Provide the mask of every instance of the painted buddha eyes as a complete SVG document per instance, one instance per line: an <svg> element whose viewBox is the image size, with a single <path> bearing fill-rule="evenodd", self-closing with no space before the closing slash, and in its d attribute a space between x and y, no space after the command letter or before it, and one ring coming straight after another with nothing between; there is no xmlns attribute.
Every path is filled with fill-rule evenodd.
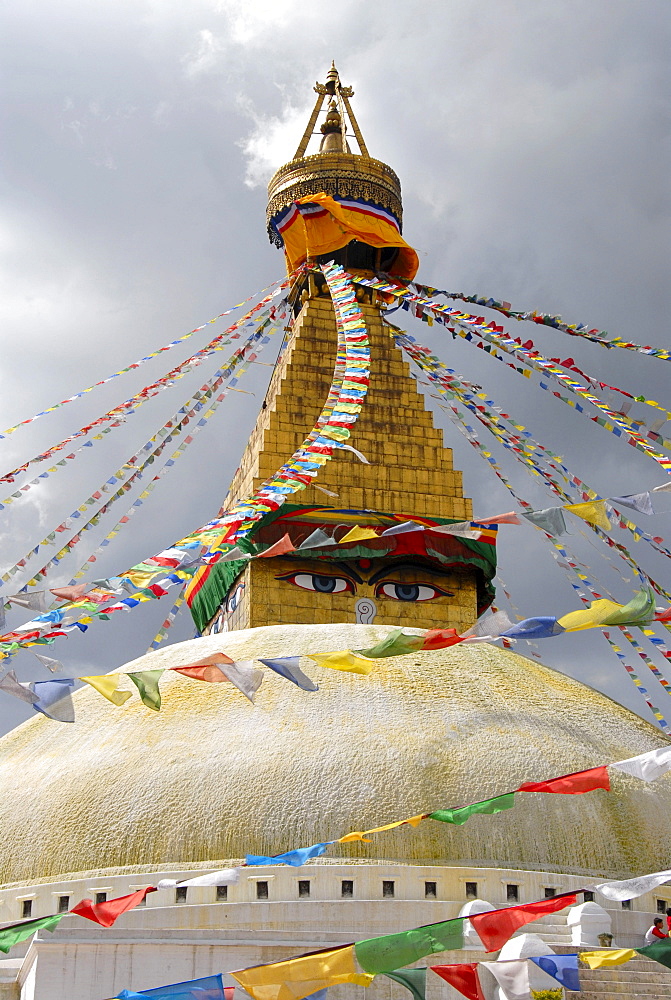
<svg viewBox="0 0 671 1000"><path fill-rule="evenodd" d="M382 597L398 601L409 602L429 601L442 596L453 596L452 593L429 584L386 581L375 584L374 596L378 599ZM323 574L299 573L294 572L277 578L305 590L324 594L351 593L356 593L356 586L354 582L344 577Z"/></svg>
<svg viewBox="0 0 671 1000"><path fill-rule="evenodd" d="M342 577L304 573L294 573L278 578L287 582L292 583L302 589L327 594L331 594L345 592L354 593L354 584L349 580Z"/></svg>
<svg viewBox="0 0 671 1000"><path fill-rule="evenodd" d="M389 582L378 584L375 591L376 598L383 596L400 601L415 602L432 600L440 596L453 596L432 585L408 583L398 583Z"/></svg>

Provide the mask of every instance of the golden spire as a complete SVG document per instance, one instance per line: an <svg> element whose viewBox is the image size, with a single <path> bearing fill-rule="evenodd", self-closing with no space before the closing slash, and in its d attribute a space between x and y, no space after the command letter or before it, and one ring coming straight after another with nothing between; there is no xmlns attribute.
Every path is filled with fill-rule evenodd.
<svg viewBox="0 0 671 1000"><path fill-rule="evenodd" d="M394 171L386 164L371 157L351 106L350 99L354 93L352 87L343 85L333 62L324 83L317 82L314 87L317 97L306 128L292 160L278 169L268 185L269 198L267 212L269 239L278 246L282 245L272 221L298 198L322 192L335 197L350 197L381 206L393 215L401 228L402 210L400 181ZM306 153L311 138L321 132L322 137L318 152L311 155ZM318 131L316 124L327 100L326 117ZM347 140L348 134L355 139L358 152L352 151Z"/></svg>

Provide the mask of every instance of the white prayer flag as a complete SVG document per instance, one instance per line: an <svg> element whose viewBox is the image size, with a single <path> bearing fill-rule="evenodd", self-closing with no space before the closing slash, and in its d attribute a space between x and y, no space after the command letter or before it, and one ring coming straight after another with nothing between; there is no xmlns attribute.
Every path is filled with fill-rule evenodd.
<svg viewBox="0 0 671 1000"><path fill-rule="evenodd" d="M647 782L652 782L671 769L671 747L662 747L655 750L608 765L630 774Z"/></svg>
<svg viewBox="0 0 671 1000"><path fill-rule="evenodd" d="M218 664L219 668L228 678L249 700L253 702L255 694L261 685L264 675L262 670L254 667L252 659L245 661L237 661L230 664L228 663Z"/></svg>
<svg viewBox="0 0 671 1000"><path fill-rule="evenodd" d="M490 971L498 983L508 1000L532 1000L531 996L528 964L526 960L519 961L485 962L479 963Z"/></svg>
<svg viewBox="0 0 671 1000"><path fill-rule="evenodd" d="M171 879L166 879L159 881L157 886L159 889L166 888L173 888L177 886L208 886L231 885L236 884L239 880L239 869L235 868L229 868L209 873L183 881L179 881Z"/></svg>
<svg viewBox="0 0 671 1000"><path fill-rule="evenodd" d="M601 894L612 900L623 901L638 897L671 880L671 869L626 880L613 881L597 884L589 888L598 890Z"/></svg>

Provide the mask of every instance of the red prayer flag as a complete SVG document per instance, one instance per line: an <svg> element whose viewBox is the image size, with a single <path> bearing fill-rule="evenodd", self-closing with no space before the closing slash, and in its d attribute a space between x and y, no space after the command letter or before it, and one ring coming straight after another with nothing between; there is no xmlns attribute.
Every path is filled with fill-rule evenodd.
<svg viewBox="0 0 671 1000"><path fill-rule="evenodd" d="M229 678L224 674L218 666L214 665L194 666L196 665L179 668L170 668L174 671L196 680L204 681L212 683L225 682L229 682Z"/></svg>
<svg viewBox="0 0 671 1000"><path fill-rule="evenodd" d="M577 895L575 892L562 894L548 899L513 907L473 915L468 918L482 941L488 953L500 949L519 928L547 914L553 913L576 903Z"/></svg>
<svg viewBox="0 0 671 1000"><path fill-rule="evenodd" d="M131 894L113 899L94 905L90 899L84 899L69 912L79 915L99 924L106 928L112 926L120 915L138 906L148 894L157 890L153 887L147 887Z"/></svg>
<svg viewBox="0 0 671 1000"><path fill-rule="evenodd" d="M463 638L459 636L455 629L449 628L444 629L433 629L428 631L424 637L424 640L421 651L442 649L462 642Z"/></svg>
<svg viewBox="0 0 671 1000"><path fill-rule="evenodd" d="M470 1000L485 1000L479 979L476 962L471 964L453 964L429 967L439 976Z"/></svg>
<svg viewBox="0 0 671 1000"><path fill-rule="evenodd" d="M233 996L235 987L224 987L225 1000L233 1000Z"/></svg>
<svg viewBox="0 0 671 1000"><path fill-rule="evenodd" d="M289 552L294 551L295 547L288 533L286 533L283 537L263 552L258 555L258 558L272 557L282 555ZM295 477L302 481L300 476Z"/></svg>
<svg viewBox="0 0 671 1000"><path fill-rule="evenodd" d="M525 782L519 787L518 791L532 792L533 791L562 794L580 794L600 788L610 791L610 781L606 765L539 782Z"/></svg>
<svg viewBox="0 0 671 1000"><path fill-rule="evenodd" d="M221 652L216 652L208 656L182 667L170 668L174 671L197 680L205 681L213 683L230 681L229 679L220 669L216 664L232 664L234 661L229 657Z"/></svg>

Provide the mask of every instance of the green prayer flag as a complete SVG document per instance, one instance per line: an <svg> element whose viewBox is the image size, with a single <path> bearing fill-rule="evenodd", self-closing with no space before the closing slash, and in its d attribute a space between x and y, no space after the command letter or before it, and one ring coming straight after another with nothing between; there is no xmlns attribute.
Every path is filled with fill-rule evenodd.
<svg viewBox="0 0 671 1000"><path fill-rule="evenodd" d="M493 798L455 809L441 810L429 814L429 818L443 822L451 823L457 825L462 825L472 816L478 814L495 814L514 807L514 791Z"/></svg>
<svg viewBox="0 0 671 1000"><path fill-rule="evenodd" d="M357 942L355 946L356 958L364 971L373 974L393 972L426 956L448 950L460 950L463 946L463 918L456 918L450 920L427 925L395 934L382 936Z"/></svg>
<svg viewBox="0 0 671 1000"><path fill-rule="evenodd" d="M137 687L142 701L149 708L159 712L161 705L161 697L158 684L164 670L160 669L158 670L150 670L133 673L128 673L127 675Z"/></svg>
<svg viewBox="0 0 671 1000"><path fill-rule="evenodd" d="M671 969L671 938L657 940L653 944L639 948L633 949L637 952Z"/></svg>
<svg viewBox="0 0 671 1000"><path fill-rule="evenodd" d="M602 625L610 625L641 626L651 622L655 613L655 597L650 588L647 587L635 594L632 600L618 610L613 612L603 619Z"/></svg>
<svg viewBox="0 0 671 1000"><path fill-rule="evenodd" d="M399 983L407 988L413 995L416 1000L425 1000L426 994L426 968L416 968L414 969L405 969L384 973L389 978Z"/></svg>
<svg viewBox="0 0 671 1000"><path fill-rule="evenodd" d="M423 648L424 636L404 635L402 628L394 629L387 636L373 647L366 650L354 650L357 654L372 658L387 657L406 654Z"/></svg>
<svg viewBox="0 0 671 1000"><path fill-rule="evenodd" d="M60 921L67 914L61 913L19 923L0 930L0 951L7 953L10 951L11 947L31 936L40 929L46 929L52 932Z"/></svg>

